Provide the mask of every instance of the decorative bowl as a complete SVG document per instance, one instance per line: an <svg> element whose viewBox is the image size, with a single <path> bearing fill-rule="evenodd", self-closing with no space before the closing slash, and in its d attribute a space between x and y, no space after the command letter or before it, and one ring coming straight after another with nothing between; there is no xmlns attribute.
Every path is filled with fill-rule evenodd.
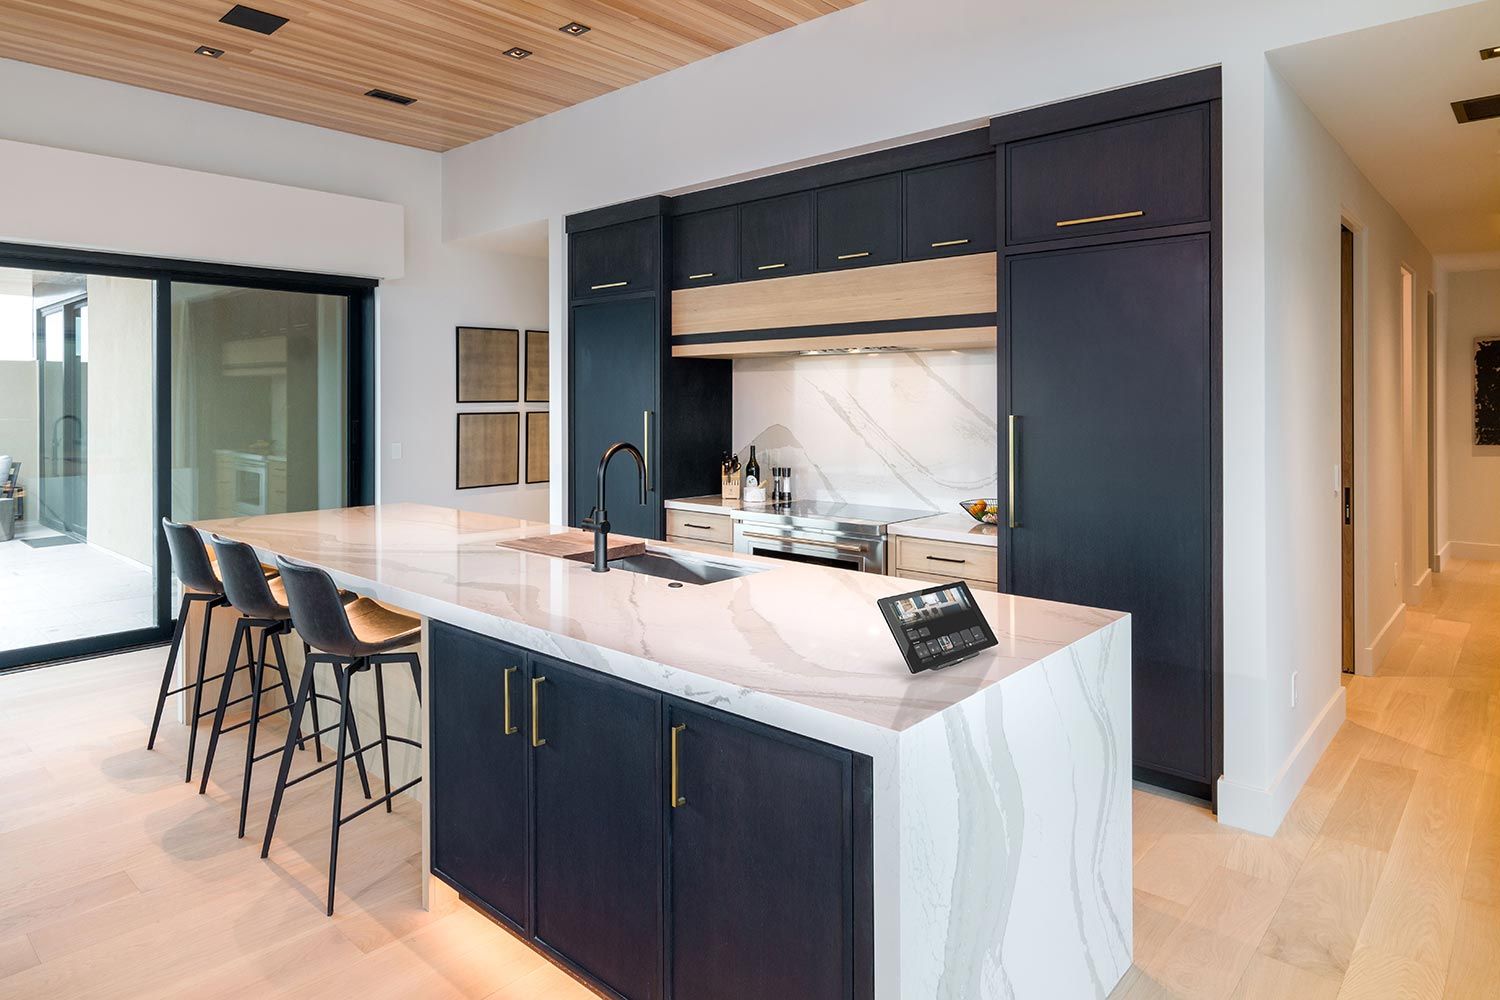
<svg viewBox="0 0 1500 1000"><path fill-rule="evenodd" d="M960 506L976 521L985 524L997 524L998 520L999 506L998 500L994 498L979 498L959 502Z"/></svg>

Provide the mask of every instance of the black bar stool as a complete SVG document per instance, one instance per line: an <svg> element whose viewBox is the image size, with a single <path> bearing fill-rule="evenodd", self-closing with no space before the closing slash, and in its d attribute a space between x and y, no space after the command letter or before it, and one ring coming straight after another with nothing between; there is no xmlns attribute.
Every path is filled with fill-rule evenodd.
<svg viewBox="0 0 1500 1000"><path fill-rule="evenodd" d="M147 747L153 749L167 697L192 688L193 703L189 718L189 739L185 782L191 781L198 722L206 713L201 708L203 685L224 675L206 676L206 662L213 612L228 603L221 583L198 531L190 526L162 518L162 524L170 552L174 573L182 584L183 591L170 648L157 699ZM194 681L174 689L171 684L188 616L194 603L204 604L203 627L199 648L197 676Z"/></svg>
<svg viewBox="0 0 1500 1000"><path fill-rule="evenodd" d="M408 664L420 700L420 660L416 653L390 653L419 639L421 631L420 620L362 597L346 605L340 599L338 589L324 570L277 559L296 630L317 651L310 655L297 694L266 829L262 857L267 858L285 788L335 767L327 904L327 914L333 914L340 827L382 803L390 813L392 798L420 783L420 775L397 788L391 789L389 743L396 742L420 749L419 741L388 734L382 666L392 663ZM310 693L313 663L328 662L334 668L341 706L337 759L288 780L301 718ZM355 743L352 755L358 761L364 751L380 746L386 793L347 816L342 815L343 781L350 737ZM373 743L361 746L352 725L353 713L350 691L352 675L374 668L380 737Z"/></svg>
<svg viewBox="0 0 1500 1000"><path fill-rule="evenodd" d="M242 783L238 836L243 839L254 763L281 752L280 747L257 756L255 751L259 722L282 712L290 712L295 701L281 639L293 630L282 580L266 577L252 547L214 535L211 539L227 601L241 616L237 622L202 772L199 793L205 794L220 734L249 726ZM262 714L260 708L267 668L277 670L286 705ZM337 701L330 696L318 694L314 681L309 681L314 745L317 761L322 761L321 733L331 731L320 728L317 699ZM234 676L240 668L238 654L242 641L251 659L243 666L250 674L250 694L230 699ZM249 699L251 703L249 718L226 727L224 723L228 707ZM362 759L357 759L367 799L370 793ZM357 595L341 590L338 598L346 604L355 600ZM275 652L275 664L268 662L266 654L268 641ZM306 738L298 731L297 748L306 750ZM358 746L357 730L351 718L351 733ZM259 643L254 641L259 628Z"/></svg>

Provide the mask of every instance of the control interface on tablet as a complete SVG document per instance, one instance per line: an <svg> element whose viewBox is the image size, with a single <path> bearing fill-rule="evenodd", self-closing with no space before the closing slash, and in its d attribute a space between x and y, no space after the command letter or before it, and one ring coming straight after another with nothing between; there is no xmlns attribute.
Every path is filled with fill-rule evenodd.
<svg viewBox="0 0 1500 1000"><path fill-rule="evenodd" d="M969 585L960 581L902 595L879 599L877 603L912 672L948 666L999 643L975 604Z"/></svg>

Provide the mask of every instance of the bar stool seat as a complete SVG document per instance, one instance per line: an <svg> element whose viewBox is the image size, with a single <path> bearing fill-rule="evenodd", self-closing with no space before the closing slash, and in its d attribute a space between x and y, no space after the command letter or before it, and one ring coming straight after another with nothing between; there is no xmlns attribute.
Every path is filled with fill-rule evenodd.
<svg viewBox="0 0 1500 1000"><path fill-rule="evenodd" d="M420 660L416 653L395 651L420 640L421 620L364 597L344 603L330 576L320 569L280 559L276 561L297 631L314 650L309 656L293 711L269 813L261 857L268 856L285 789L330 768L335 768L326 913L333 914L340 833L342 826L379 805L391 812L393 798L420 783L421 775L393 789L388 746L394 742L420 749L419 741L389 733L386 716L384 666L399 662L409 667L419 701L421 696ZM303 710L309 699L315 663L331 664L338 684L341 707L337 759L291 779L290 770ZM359 765L363 754L379 745L386 792L347 816L341 811L345 762L352 756ZM350 692L353 675L367 671L374 672L379 740L362 746L353 724L354 714Z"/></svg>

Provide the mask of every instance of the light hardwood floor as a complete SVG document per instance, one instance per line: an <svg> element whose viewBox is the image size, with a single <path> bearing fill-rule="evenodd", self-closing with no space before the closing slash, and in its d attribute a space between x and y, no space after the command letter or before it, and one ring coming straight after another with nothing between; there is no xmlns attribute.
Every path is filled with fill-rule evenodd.
<svg viewBox="0 0 1500 1000"><path fill-rule="evenodd" d="M163 652L152 650L0 677L0 997L467 997L500 1000L586 1000L594 995L439 887L432 912L420 910L417 804L403 800L393 816L371 812L344 829L337 914L331 920L322 913L328 830L328 777L290 791L269 862L257 857L273 769L258 767L246 841L234 838L243 741L226 736L205 798L180 780L186 731L171 726L153 754L142 747ZM1500 564L1469 563L1443 574L1376 677L1349 680L1349 717L1276 835L1267 839L1220 826L1201 808L1146 792L1135 793L1136 965L1113 995L1120 998L1496 997L1500 990Z"/></svg>

